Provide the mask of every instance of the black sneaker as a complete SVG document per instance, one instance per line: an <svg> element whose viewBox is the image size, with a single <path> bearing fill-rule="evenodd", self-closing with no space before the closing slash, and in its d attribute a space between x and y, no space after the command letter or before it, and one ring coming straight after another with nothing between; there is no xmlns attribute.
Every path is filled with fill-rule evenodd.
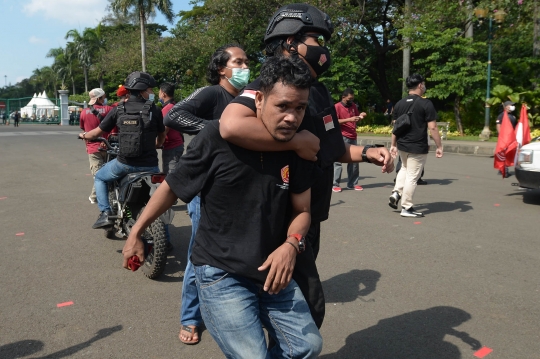
<svg viewBox="0 0 540 359"><path fill-rule="evenodd" d="M420 212L416 212L413 207L408 208L410 209L406 209L402 208L401 215L403 217L411 217L413 218L424 217L422 213Z"/></svg>
<svg viewBox="0 0 540 359"><path fill-rule="evenodd" d="M397 191L393 191L390 197L389 198L389 206L393 208L393 209L397 209L399 201L400 201L401 197Z"/></svg>
<svg viewBox="0 0 540 359"><path fill-rule="evenodd" d="M417 182L417 185L427 185L428 183L424 180L420 178Z"/></svg>
<svg viewBox="0 0 540 359"><path fill-rule="evenodd" d="M112 215L112 212L108 212L102 211L99 216L97 220L92 227L94 229L103 228L113 226L114 222L115 221L108 219L109 215Z"/></svg>

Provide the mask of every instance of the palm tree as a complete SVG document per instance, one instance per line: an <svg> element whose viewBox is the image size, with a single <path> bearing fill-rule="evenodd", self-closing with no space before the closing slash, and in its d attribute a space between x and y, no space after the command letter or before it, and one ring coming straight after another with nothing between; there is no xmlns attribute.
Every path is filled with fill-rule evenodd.
<svg viewBox="0 0 540 359"><path fill-rule="evenodd" d="M172 4L171 0L112 0L111 5L112 10L122 12L127 15L130 8L135 7L136 11L138 12L141 32L141 42L142 64L142 70L146 72L146 45L145 26L148 15L155 12L156 8L164 15L169 23L172 23L174 16L172 12Z"/></svg>
<svg viewBox="0 0 540 359"><path fill-rule="evenodd" d="M54 58L54 62L52 66L53 71L57 73L61 81L63 87L64 87L66 79L70 78L72 85L74 95L76 92L74 78L74 69L76 62L76 53L74 47L72 43L68 43L65 49L60 47L51 49L45 57Z"/></svg>
<svg viewBox="0 0 540 359"><path fill-rule="evenodd" d="M85 80L85 91L88 92L88 70L92 64L94 56L96 55L102 45L102 42L95 29L87 28L81 33L75 29L69 30L65 37L67 39L73 39L72 43L77 54L79 61L83 68Z"/></svg>

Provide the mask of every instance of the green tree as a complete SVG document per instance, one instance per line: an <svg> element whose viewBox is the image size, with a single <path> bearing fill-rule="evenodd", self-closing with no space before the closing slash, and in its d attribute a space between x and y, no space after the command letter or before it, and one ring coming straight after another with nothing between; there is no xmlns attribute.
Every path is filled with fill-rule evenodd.
<svg viewBox="0 0 540 359"><path fill-rule="evenodd" d="M155 12L156 9L160 11L165 17L170 24L175 16L172 12L172 4L170 0L113 0L111 3L111 7L113 11L121 12L127 15L130 9L135 8L139 16L141 40L142 71L146 71L146 35L145 26L149 15Z"/></svg>
<svg viewBox="0 0 540 359"><path fill-rule="evenodd" d="M102 41L100 38L100 25L95 29L87 28L81 33L75 29L69 30L65 37L67 39L72 39L72 43L77 55L79 61L83 69L84 76L85 92L88 92L88 71L93 62L94 59L102 46Z"/></svg>

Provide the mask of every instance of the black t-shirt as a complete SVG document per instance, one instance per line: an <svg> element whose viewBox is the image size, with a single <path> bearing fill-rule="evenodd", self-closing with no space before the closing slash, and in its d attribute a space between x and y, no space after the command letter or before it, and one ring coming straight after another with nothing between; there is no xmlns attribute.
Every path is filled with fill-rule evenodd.
<svg viewBox="0 0 540 359"><path fill-rule="evenodd" d="M437 113L431 101L416 95L410 95L397 102L394 108L393 116L394 120L403 114L407 113L413 104L417 102L410 117L411 121L411 128L406 134L397 138L397 148L401 151L417 154L427 154L429 150L427 128L427 123L438 119Z"/></svg>
<svg viewBox="0 0 540 359"><path fill-rule="evenodd" d="M508 117L513 127L514 128L515 128L517 124L517 120L515 116L513 114L509 113L508 112ZM502 120L504 113L504 111L498 115L497 121L496 119L496 124L502 124Z"/></svg>
<svg viewBox="0 0 540 359"><path fill-rule="evenodd" d="M285 241L290 217L285 213L290 200L290 193L301 193L308 189L317 175L318 170L314 163L300 159L294 151L280 152L260 152L247 150L227 142L219 135L219 121L212 121L192 140L185 155L180 158L179 167L183 170L173 172L166 177L167 182L173 192L184 202L190 202L200 191L201 195L201 217L192 252L191 260L194 265L209 265L264 283L267 272L260 272L256 269L266 260L267 256Z"/></svg>
<svg viewBox="0 0 540 359"><path fill-rule="evenodd" d="M320 140L320 150L317 155L318 159L317 164L322 170L322 174L315 183L311 186L311 210L312 222L322 222L328 218L332 191L331 190L333 183L333 163L337 161L345 152L345 147L337 115L333 101L327 89L322 83L315 81L310 89L309 104L302 122L298 131L307 130L316 135ZM258 78L253 82L248 84L242 93L231 102L234 103L239 103L249 108L256 114L255 99L255 92L260 89L260 79Z"/></svg>
<svg viewBox="0 0 540 359"><path fill-rule="evenodd" d="M219 119L226 106L234 99L234 96L231 94L220 85L211 86L200 88L195 91L184 100L174 105L164 118L164 124L169 127L183 133L196 134L206 125L208 121Z"/></svg>
<svg viewBox="0 0 540 359"><path fill-rule="evenodd" d="M117 160L121 163L132 166L141 167L151 167L158 166L158 157L156 149L152 148L143 151L139 157L130 157L118 156ZM118 107L116 107L108 113L99 126L100 129L106 132L110 132L117 126L118 114L117 115ZM158 133L162 133L165 131L165 127L163 123L163 117L161 112L153 103L150 109L151 120L150 121L154 123ZM145 101L137 97L130 97L124 104L126 113L132 113L142 111L145 104ZM147 131L145 128L143 132Z"/></svg>

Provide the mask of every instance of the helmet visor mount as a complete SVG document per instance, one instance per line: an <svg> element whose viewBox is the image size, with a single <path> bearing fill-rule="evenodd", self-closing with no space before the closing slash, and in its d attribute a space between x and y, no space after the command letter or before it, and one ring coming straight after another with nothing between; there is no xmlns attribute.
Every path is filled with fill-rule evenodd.
<svg viewBox="0 0 540 359"><path fill-rule="evenodd" d="M276 25L281 21L285 19L296 19L302 21L306 25L312 25L313 21L310 15L306 12L302 12L291 10L287 10L279 13L274 16L267 28L266 35L268 35L272 33Z"/></svg>

